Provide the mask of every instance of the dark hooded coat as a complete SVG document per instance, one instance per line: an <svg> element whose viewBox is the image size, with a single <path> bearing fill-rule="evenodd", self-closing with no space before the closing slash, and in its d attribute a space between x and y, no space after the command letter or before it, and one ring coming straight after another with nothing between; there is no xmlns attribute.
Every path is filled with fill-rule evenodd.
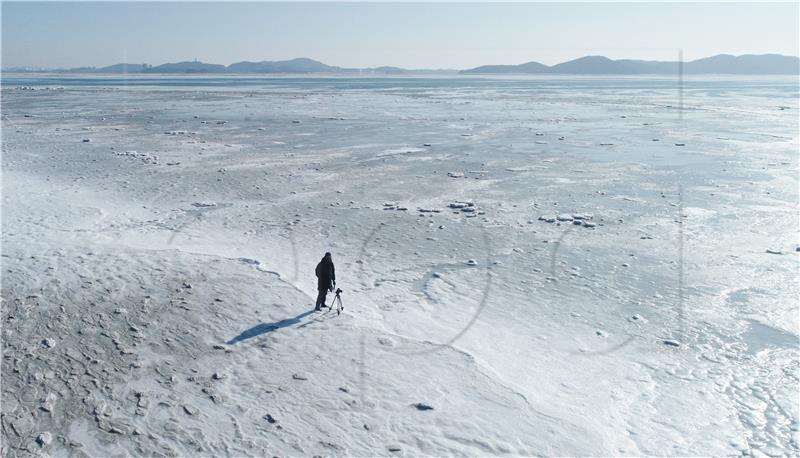
<svg viewBox="0 0 800 458"><path fill-rule="evenodd" d="M315 272L318 279L318 290L329 290L334 282L335 284L335 268L331 258L326 256L320 261L316 267Z"/></svg>

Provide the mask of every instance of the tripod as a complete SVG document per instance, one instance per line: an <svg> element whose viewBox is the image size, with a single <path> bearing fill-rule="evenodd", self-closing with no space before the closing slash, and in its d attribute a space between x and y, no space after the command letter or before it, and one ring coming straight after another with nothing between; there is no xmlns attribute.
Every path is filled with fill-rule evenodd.
<svg viewBox="0 0 800 458"><path fill-rule="evenodd" d="M342 291L340 288L337 288L335 292L335 296L331 303L331 305L327 307L331 310L335 309L334 308L334 306L336 306L337 316L344 310L341 297L340 295Z"/></svg>

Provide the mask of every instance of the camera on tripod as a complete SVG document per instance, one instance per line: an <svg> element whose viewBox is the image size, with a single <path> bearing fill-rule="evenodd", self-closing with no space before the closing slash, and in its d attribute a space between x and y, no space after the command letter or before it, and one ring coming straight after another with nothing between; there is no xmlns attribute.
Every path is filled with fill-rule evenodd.
<svg viewBox="0 0 800 458"><path fill-rule="evenodd" d="M329 308L332 311L335 306L337 313L337 317L344 309L341 298L340 294L344 291L340 288L335 289L335 296Z"/></svg>

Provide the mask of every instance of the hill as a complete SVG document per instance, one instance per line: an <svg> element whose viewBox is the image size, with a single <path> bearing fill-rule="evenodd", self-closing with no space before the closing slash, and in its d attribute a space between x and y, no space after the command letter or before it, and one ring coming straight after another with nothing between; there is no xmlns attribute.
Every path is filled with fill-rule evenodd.
<svg viewBox="0 0 800 458"><path fill-rule="evenodd" d="M407 69L394 66L383 66L371 68L346 68L328 65L310 58L298 58L280 61L237 62L227 66L196 61L187 61L157 65L120 63L100 68L86 67L64 69L19 67L3 69L4 72L104 73L161 73L165 74L188 73L241 73L264 74L351 74L396 75L426 74L431 75L466 74L556 74L593 75L678 74L681 64L676 61L657 61L622 59L616 60L603 56L585 56L551 66L533 61L517 65L486 65L460 71L456 70ZM686 74L772 75L800 75L800 57L775 54L751 55L739 55L721 54L684 63L682 68Z"/></svg>
<svg viewBox="0 0 800 458"><path fill-rule="evenodd" d="M168 63L148 68L142 72L145 73L222 73L226 71L226 66L217 64L210 64L197 61L184 61L186 62Z"/></svg>
<svg viewBox="0 0 800 458"><path fill-rule="evenodd" d="M141 73L153 67L147 64L136 64L120 63L93 70L94 72L103 73Z"/></svg>
<svg viewBox="0 0 800 458"><path fill-rule="evenodd" d="M517 65L495 65L478 67L460 72L464 74L543 74L624 75L647 74L676 74L679 70L679 62L635 60L626 59L614 60L604 56L586 56L548 67L535 62ZM800 74L800 58L775 54L733 56L723 54L684 63L684 72L690 74L707 74L796 75Z"/></svg>
<svg viewBox="0 0 800 458"><path fill-rule="evenodd" d="M232 73L329 73L340 72L346 70L339 67L330 66L315 60L307 58L297 58L284 61L269 61L253 62L245 61L232 64L226 67L226 71Z"/></svg>
<svg viewBox="0 0 800 458"><path fill-rule="evenodd" d="M517 65L487 65L468 70L465 70L459 73L466 74L497 73L528 73L532 74L539 73L546 73L550 67L534 61L523 64Z"/></svg>
<svg viewBox="0 0 800 458"><path fill-rule="evenodd" d="M775 54L732 56L734 55L722 54L693 61L686 64L685 69L686 73L698 74L707 73L730 74L800 74L800 61L798 57Z"/></svg>

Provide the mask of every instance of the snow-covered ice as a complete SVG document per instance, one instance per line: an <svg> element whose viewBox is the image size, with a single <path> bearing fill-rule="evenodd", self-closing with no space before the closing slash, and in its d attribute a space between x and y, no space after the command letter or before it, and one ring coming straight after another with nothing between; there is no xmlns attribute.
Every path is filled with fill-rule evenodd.
<svg viewBox="0 0 800 458"><path fill-rule="evenodd" d="M686 81L681 115L674 81L660 78L232 78L205 83L203 78L41 79L4 75L2 98L2 455L333 456L419 456L800 455L800 343L798 339L798 92L796 78L705 78ZM345 311L313 312L316 282L313 268L325 251L332 251ZM40 85L65 88L57 91L29 91Z"/></svg>

